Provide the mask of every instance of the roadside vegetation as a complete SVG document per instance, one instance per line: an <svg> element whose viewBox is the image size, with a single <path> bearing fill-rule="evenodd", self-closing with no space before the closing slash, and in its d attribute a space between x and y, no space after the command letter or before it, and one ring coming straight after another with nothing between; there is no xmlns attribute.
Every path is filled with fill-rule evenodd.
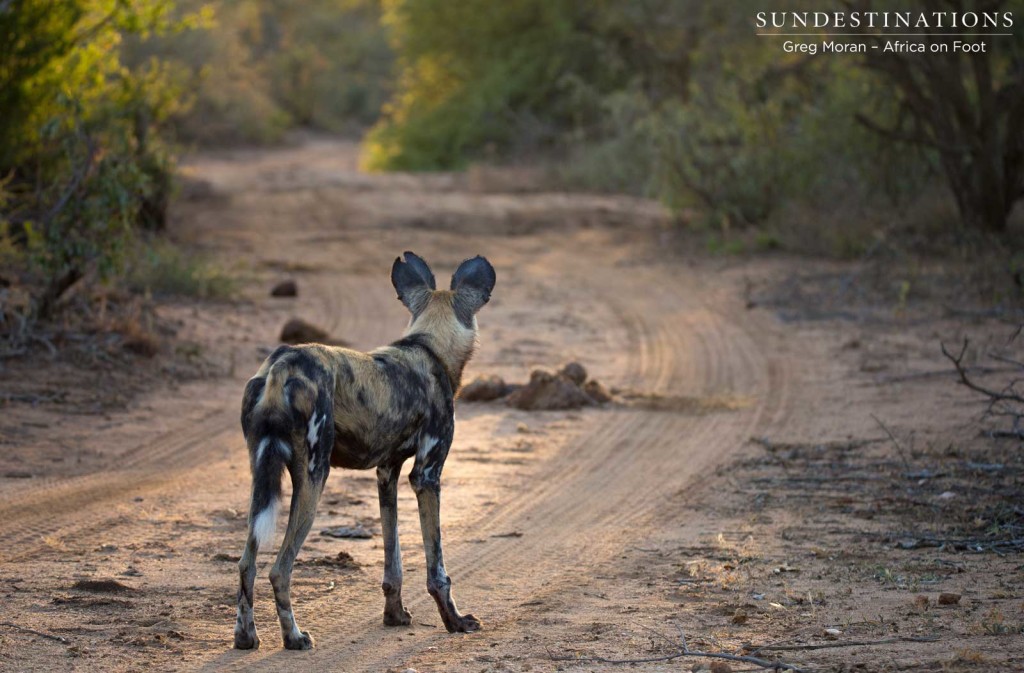
<svg viewBox="0 0 1024 673"><path fill-rule="evenodd" d="M574 3L520 0L495 6L483 1L452 4L437 0L386 2L385 20L398 57L397 93L366 140L364 163L370 169L452 169L480 159L513 159L545 153L556 158L555 171L568 184L582 188L653 196L720 235L756 228L756 244L844 256L860 255L895 227L1006 233L1015 204L1024 196L1024 29L1017 23L1011 37L989 38L986 54L948 53L926 57L869 50L867 57L784 53L781 38L755 38L752 17L764 7L755 2L709 3L692 0ZM933 2L857 2L836 3L835 10L931 11ZM1009 1L952 3L959 11L1007 11ZM820 3L787 2L772 10L822 10Z"/></svg>
<svg viewBox="0 0 1024 673"><path fill-rule="evenodd" d="M757 2L711 3L694 0L644 0L577 3L534 0L447 2L443 0L173 1L37 0L22 3L0 2L0 221L0 332L9 335L14 324L53 319L72 286L122 283L131 270L128 287L161 291L136 279L154 245L169 254L159 240L174 191L175 158L185 149L287 142L289 130L310 129L362 138L362 165L369 170L458 170L482 163L544 166L544 185L657 198L704 239L708 252L730 254L777 249L841 258L903 260L907 277L916 276L914 257L953 258L984 270L985 299L1006 307L1021 302L1021 206L1024 182L1024 21L1017 21L1008 37L988 38L986 53L819 55L784 51L780 38L754 36ZM957 11L1012 11L1011 1L964 0ZM930 11L931 2L872 2L874 11ZM821 10L820 4L790 0L773 11ZM205 283L174 283L175 291L210 296ZM868 0L850 0L835 8L866 12Z"/></svg>
<svg viewBox="0 0 1024 673"><path fill-rule="evenodd" d="M242 1L229 3L93 0L37 0L0 5L0 355L23 354L48 323L59 321L67 328L90 331L107 323L105 296L121 289L142 297L173 295L224 299L240 285L216 261L176 246L164 234L175 189L176 157L186 148L279 142L290 128L312 128L335 133L353 133L373 122L390 90L391 54L379 20L380 8L374 0L316 0L304 3Z"/></svg>

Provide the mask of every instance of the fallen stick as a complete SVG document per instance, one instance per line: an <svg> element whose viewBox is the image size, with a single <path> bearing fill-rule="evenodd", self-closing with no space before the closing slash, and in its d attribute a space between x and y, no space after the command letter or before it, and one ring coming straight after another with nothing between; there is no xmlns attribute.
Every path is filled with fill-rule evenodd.
<svg viewBox="0 0 1024 673"><path fill-rule="evenodd" d="M851 641L827 643L795 645L768 645L756 647L748 644L742 648L755 654L764 651L803 651L823 649L891 644L906 642L938 642L939 638L934 636L926 637L908 637L894 638L870 641Z"/></svg>
<svg viewBox="0 0 1024 673"><path fill-rule="evenodd" d="M549 651L549 657L554 661L585 663L600 663L616 665L662 662L688 657L719 659L751 664L767 670L780 671L791 671L795 673L809 673L809 669L805 669L793 664L780 661L774 661L746 655L734 655L717 652L707 652L690 649L686 641L685 635L680 631L681 646L674 652L666 655L638 658L627 658L617 659L604 657L596 655L583 656L555 655Z"/></svg>
<svg viewBox="0 0 1024 673"><path fill-rule="evenodd" d="M69 641L64 637L39 631L9 622L0 622L0 626L11 628L23 632L38 636L66 644Z"/></svg>
<svg viewBox="0 0 1024 673"><path fill-rule="evenodd" d="M888 436L895 447L900 458L903 463L906 473L911 471L909 464L902 447L894 435L884 423L877 417L873 414L869 415L881 428Z"/></svg>

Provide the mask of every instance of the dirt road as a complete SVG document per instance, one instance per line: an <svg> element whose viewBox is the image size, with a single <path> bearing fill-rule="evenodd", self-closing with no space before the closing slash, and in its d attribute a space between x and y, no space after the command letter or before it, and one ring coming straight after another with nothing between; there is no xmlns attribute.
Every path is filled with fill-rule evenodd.
<svg viewBox="0 0 1024 673"><path fill-rule="evenodd" d="M678 538L697 538L710 532L704 518L668 505L749 448L748 437L806 431L825 402L803 384L838 371L821 342L786 333L768 314L743 306L740 272L709 272L662 251L672 240L663 214L651 203L629 199L536 192L496 193L464 176L365 176L355 171L353 146L320 140L297 149L204 156L186 165L187 174L212 186L212 194L183 199L175 211L173 234L251 270L250 301L225 305L171 305L162 310L183 322L183 332L233 372L226 377L162 385L110 415L53 416L14 450L21 464L33 463L33 446L59 441L87 461L37 469L33 479L5 480L0 491L0 582L7 606L3 619L39 633L4 631L0 663L9 670L368 670L554 670L548 652L599 634L624 634L652 590L642 575L644 546L670 528ZM690 402L667 412L621 408L527 414L498 404L459 403L456 440L444 474L442 514L446 559L458 604L484 621L483 632L461 636L447 635L427 594L413 493L403 479L399 499L406 601L415 618L407 629L381 626L381 540L337 540L316 534L323 527L359 522L379 530L373 474L334 471L296 571L293 590L298 622L316 637L317 649L303 653L281 651L267 574L272 556L262 552L255 611L264 647L252 653L231 650L237 559L245 529L248 470L237 418L241 389L288 316L301 316L366 350L399 337L407 318L388 281L389 261L406 248L426 257L443 283L462 258L485 253L499 272L493 299L480 315L481 345L467 375L491 373L524 380L531 368L578 359L604 384ZM294 301L268 298L269 282L285 276L298 279L300 294ZM351 554L358 568L330 564L341 550Z"/></svg>

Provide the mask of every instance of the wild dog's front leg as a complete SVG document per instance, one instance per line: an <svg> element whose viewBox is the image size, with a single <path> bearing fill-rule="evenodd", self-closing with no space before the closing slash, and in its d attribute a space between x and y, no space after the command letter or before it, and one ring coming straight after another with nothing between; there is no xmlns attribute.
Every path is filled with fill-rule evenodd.
<svg viewBox="0 0 1024 673"><path fill-rule="evenodd" d="M403 573L400 547L397 529L397 492L398 480L401 464L377 467L378 492L385 553L384 572L382 587L385 598L383 622L386 626L398 626L411 624L411 613L403 607L401 595Z"/></svg>
<svg viewBox="0 0 1024 673"><path fill-rule="evenodd" d="M426 558L428 591L437 604L442 621L449 632L472 632L481 628L481 624L472 614L460 615L451 594L451 581L446 572L444 566L440 527L440 475L443 459L433 462L428 459L423 461L418 457L410 478L413 488L417 495L419 514Z"/></svg>

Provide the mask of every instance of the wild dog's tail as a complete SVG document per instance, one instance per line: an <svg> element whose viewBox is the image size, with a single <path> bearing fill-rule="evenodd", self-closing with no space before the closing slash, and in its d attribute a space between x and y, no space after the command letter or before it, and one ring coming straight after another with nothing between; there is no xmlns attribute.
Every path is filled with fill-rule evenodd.
<svg viewBox="0 0 1024 673"><path fill-rule="evenodd" d="M287 373L286 368L271 366L265 379L252 379L247 387L243 409L243 426L248 437L252 476L252 491L249 514L249 528L258 548L271 544L275 532L281 494L281 486L284 470L292 458L293 414L287 403L285 388Z"/></svg>
<svg viewBox="0 0 1024 673"><path fill-rule="evenodd" d="M258 548L265 547L271 543L274 535L281 496L281 484L287 457L290 453L290 448L283 438L265 437L259 441L253 461L252 469L253 473L252 493L249 513L250 527Z"/></svg>
<svg viewBox="0 0 1024 673"><path fill-rule="evenodd" d="M333 441L332 405L330 389L326 379L315 382L296 372L286 361L278 360L267 369L266 376L252 378L247 386L243 403L242 423L249 445L253 481L249 517L250 530L258 548L269 545L275 532L284 469L289 468L293 479L310 480L322 487L329 469L329 457Z"/></svg>

